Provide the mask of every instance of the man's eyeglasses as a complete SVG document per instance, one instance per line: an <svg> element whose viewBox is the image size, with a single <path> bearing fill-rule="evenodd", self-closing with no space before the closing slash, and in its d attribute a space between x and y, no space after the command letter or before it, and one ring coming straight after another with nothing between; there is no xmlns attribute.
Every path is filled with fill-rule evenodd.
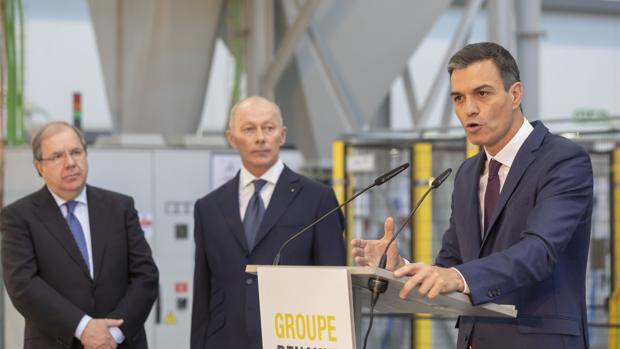
<svg viewBox="0 0 620 349"><path fill-rule="evenodd" d="M48 158L42 158L38 161L45 161L49 162L53 164L59 164L67 159L67 155L75 161L80 160L84 157L85 151L83 148L73 148L73 149L62 151L52 153Z"/></svg>

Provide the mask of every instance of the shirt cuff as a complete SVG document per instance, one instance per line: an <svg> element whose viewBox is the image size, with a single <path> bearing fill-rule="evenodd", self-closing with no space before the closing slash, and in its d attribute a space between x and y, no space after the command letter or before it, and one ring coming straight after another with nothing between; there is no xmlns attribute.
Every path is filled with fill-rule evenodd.
<svg viewBox="0 0 620 349"><path fill-rule="evenodd" d="M452 267L451 269L455 270L459 275L463 281L464 283L464 289L462 293L470 295L470 290L468 286L467 282L461 273L457 268Z"/></svg>
<svg viewBox="0 0 620 349"><path fill-rule="evenodd" d="M79 340L81 340L81 335L82 337L83 332L88 324L88 322L93 318L88 315L84 315L78 324L78 325L75 331L74 336Z"/></svg>
<svg viewBox="0 0 620 349"><path fill-rule="evenodd" d="M114 339L117 344L118 344L122 343L125 339L125 337L122 331L117 327L111 327L108 329L110 334Z"/></svg>

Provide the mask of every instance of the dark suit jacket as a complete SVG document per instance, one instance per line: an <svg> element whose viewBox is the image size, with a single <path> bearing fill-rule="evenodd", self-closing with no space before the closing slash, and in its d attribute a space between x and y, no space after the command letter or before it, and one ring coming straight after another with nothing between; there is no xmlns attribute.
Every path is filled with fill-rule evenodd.
<svg viewBox="0 0 620 349"><path fill-rule="evenodd" d="M584 348L588 346L585 295L585 277L590 235L593 195L593 179L591 163L588 155L583 148L564 138L551 134L541 122L533 122L534 129L518 152L503 187L487 233L483 241L480 227L479 182L487 155L483 151L464 162L456 175L452 203L452 212L449 229L444 234L442 248L436 260L437 265L448 267L455 266L463 275L471 290L471 302L476 305L487 302L515 305L518 311L517 319L460 317L459 324L458 348L465 348L473 329L476 348Z"/></svg>
<svg viewBox="0 0 620 349"><path fill-rule="evenodd" d="M73 336L81 318L86 314L94 318L124 318L124 324L120 327L126 338L119 348L148 348L143 325L157 296L158 282L158 272L151 256L151 251L144 237L132 199L126 196L87 185L87 197L93 255L94 280L90 275L59 207L46 187L4 208L1 213L2 244L1 248L3 275L8 294L16 308L25 318L24 348L82 348L81 343Z"/></svg>
<svg viewBox="0 0 620 349"><path fill-rule="evenodd" d="M333 190L293 172L285 167L276 185L258 232L254 248L249 252L239 211L239 175L195 203L195 232L196 252L192 317L191 349L218 348L262 348L261 338L258 293L256 278L244 272L247 264L271 264L279 248L284 241L320 216L338 205ZM344 227L342 214L339 212L330 216L289 244L282 254L281 264L292 265L344 265L346 261L342 232Z"/></svg>

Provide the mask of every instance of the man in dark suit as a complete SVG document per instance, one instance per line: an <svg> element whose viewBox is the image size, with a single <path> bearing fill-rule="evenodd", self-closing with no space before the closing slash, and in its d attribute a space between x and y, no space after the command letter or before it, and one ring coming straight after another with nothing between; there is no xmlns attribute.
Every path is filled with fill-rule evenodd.
<svg viewBox="0 0 620 349"><path fill-rule="evenodd" d="M483 147L483 151L463 163L456 174L449 228L444 234L441 248L434 266L407 262L398 256L397 248L390 248L389 258L396 277L411 276L400 293L402 298L415 287L420 294L432 299L440 293L458 291L468 294L473 305L489 302L515 305L519 315L514 319L462 316L459 320L458 348L588 348L585 290L585 279L590 233L593 198L593 180L591 162L583 148L562 137L554 135L539 121L529 124L520 107L523 89L516 63L508 51L496 44L480 43L466 46L451 58L448 68L451 79L451 94L456 113L470 142ZM374 264L393 232L393 222L387 219L384 239L375 241L356 240L352 242L354 256L359 264Z"/></svg>
<svg viewBox="0 0 620 349"><path fill-rule="evenodd" d="M158 274L131 198L117 193L86 185L88 169L86 144L80 131L65 122L52 122L43 127L34 137L32 144L35 167L46 184L42 189L13 203L1 211L2 244L1 248L4 283L12 302L25 319L24 348L148 348L143 325L157 296Z"/></svg>
<svg viewBox="0 0 620 349"><path fill-rule="evenodd" d="M242 169L233 179L196 202L195 209L195 240L196 246L191 341L191 349L220 348L262 348L257 281L255 276L244 273L247 264L271 264L280 246L289 238L317 218L338 205L333 191L328 187L310 180L290 170L279 160L279 148L285 141L286 131L277 104L260 97L251 97L242 101L232 108L226 136L231 146L239 151L242 162ZM330 216L289 244L282 254L282 263L290 265L345 265L342 213Z"/></svg>

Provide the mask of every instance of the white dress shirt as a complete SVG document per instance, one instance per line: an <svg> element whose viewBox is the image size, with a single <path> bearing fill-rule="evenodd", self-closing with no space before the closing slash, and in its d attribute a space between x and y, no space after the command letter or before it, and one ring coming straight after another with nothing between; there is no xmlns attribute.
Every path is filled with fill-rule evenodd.
<svg viewBox="0 0 620 349"><path fill-rule="evenodd" d="M519 150L527 138L534 129L527 119L524 118L524 121L520 128L513 138L493 157L485 149L486 157L485 167L479 181L480 224L481 229L480 233L483 238L484 234L483 228L484 224L484 198L489 176L489 168L488 164L492 158L501 163L498 173L500 181L500 194L507 177L510 169ZM469 294L470 292L467 282L461 273L455 268L451 268L458 272L464 282L464 289L463 293Z"/></svg>
<svg viewBox="0 0 620 349"><path fill-rule="evenodd" d="M242 165L240 170L239 183L239 208L241 220L244 220L245 213L250 200L255 190L254 186L252 182L257 179L261 179L266 180L266 182L260 193L265 209L266 211L278 180L285 166L279 158L278 160L271 168L258 178L253 175Z"/></svg>
<svg viewBox="0 0 620 349"><path fill-rule="evenodd" d="M84 236L86 244L89 262L89 273L91 278L94 278L94 273L92 253L92 244L89 220L87 199L86 194L86 188L85 186L81 193L75 198L72 200L78 202L74 210L74 214L80 223ZM68 212L67 208L65 204L68 200L65 200L58 196L50 190L50 191L61 211L64 218L66 219Z"/></svg>
<svg viewBox="0 0 620 349"><path fill-rule="evenodd" d="M484 217L484 198L488 181L489 171L489 163L491 159L493 159L501 163L498 173L500 184L500 194L510 169L519 149L533 130L533 128L526 118L518 131L512 139L493 157L485 149L486 159L484 171L479 181L479 196L481 225L481 234L484 235L483 227Z"/></svg>
<svg viewBox="0 0 620 349"><path fill-rule="evenodd" d="M86 186L81 192L77 197L72 200L78 202L74 210L74 214L80 223L84 236L87 248L89 263L89 273L91 278L94 278L94 271L91 234L89 221L88 206L86 192ZM66 219L68 212L68 210L65 204L68 200L63 199L57 195L48 187L48 189L52 195L56 203L59 207L64 218ZM88 315L84 315L77 327L75 331L74 336L79 340L88 323L93 318ZM122 343L125 338L121 330L117 327L110 327L109 332L117 343Z"/></svg>

